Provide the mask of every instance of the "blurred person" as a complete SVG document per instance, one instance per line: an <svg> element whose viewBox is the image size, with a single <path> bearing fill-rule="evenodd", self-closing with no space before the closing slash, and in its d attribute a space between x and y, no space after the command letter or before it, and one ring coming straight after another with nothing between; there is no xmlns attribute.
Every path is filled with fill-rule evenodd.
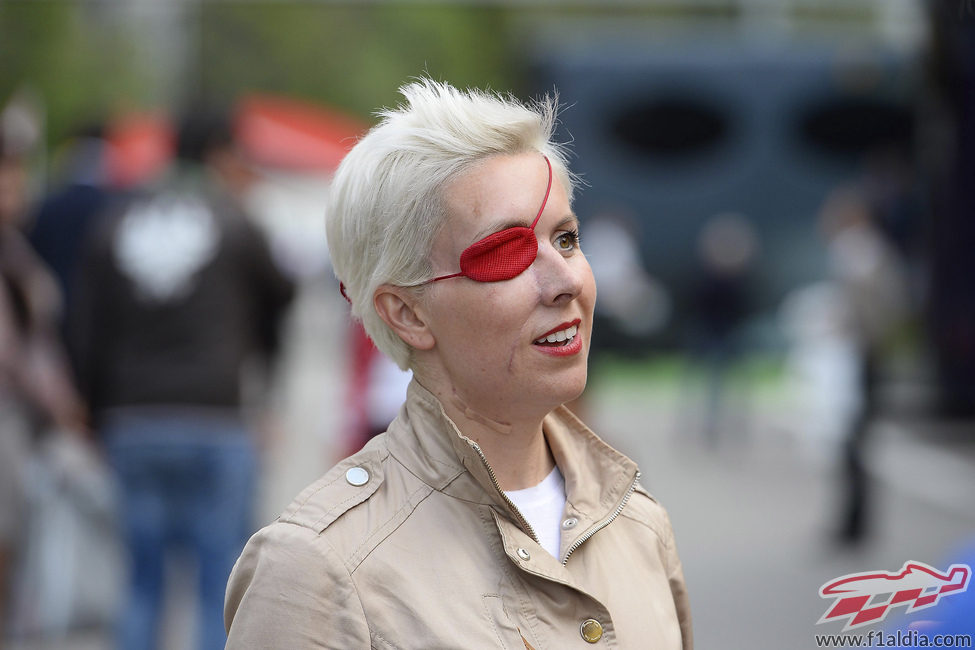
<svg viewBox="0 0 975 650"><path fill-rule="evenodd" d="M864 165L864 192L876 214L875 222L901 258L913 284L921 283L919 266L925 253L924 223L926 206L921 191L916 166L910 153L894 147L878 150L869 155Z"/></svg>
<svg viewBox="0 0 975 650"><path fill-rule="evenodd" d="M609 207L597 212L585 221L586 243L586 256L600 291L594 310L594 323L589 352L590 365L597 364L611 352L627 355L638 354L647 348L649 340L667 325L671 311L671 301L669 293L662 283L645 270L638 242L638 224L633 214L625 208ZM588 403L584 394L566 405L580 418L585 418L588 412Z"/></svg>
<svg viewBox="0 0 975 650"><path fill-rule="evenodd" d="M110 195L108 188L108 145L103 136L103 128L98 124L85 127L62 147L61 177L56 187L39 202L29 218L28 237L36 252L52 271L59 284L64 303L64 315L62 319L62 335L67 340L66 324L70 318L67 313L71 311L74 301L79 260L85 241L95 222L105 211Z"/></svg>
<svg viewBox="0 0 975 650"><path fill-rule="evenodd" d="M620 339L644 340L666 327L671 313L671 301L668 291L644 267L635 230L635 219L629 212L617 209L609 209L596 214L586 221L586 253L598 285L602 288L595 309L596 322L602 327L594 333L592 354L598 352L597 347L612 349L621 347Z"/></svg>
<svg viewBox="0 0 975 650"><path fill-rule="evenodd" d="M784 298L779 309L779 322L788 343L785 368L797 402L790 407L794 422L800 425L802 451L809 460L820 465L828 465L835 462L853 419L861 408L858 347L850 336L851 308L843 291L832 282L822 281L792 289Z"/></svg>
<svg viewBox="0 0 975 650"><path fill-rule="evenodd" d="M78 432L85 430L85 410L72 384L56 331L60 300L56 285L19 230L28 202L28 180L26 152L0 130L0 643L4 634L4 622L12 586L12 567L24 534L27 515L24 471L35 439L48 426Z"/></svg>
<svg viewBox="0 0 975 650"><path fill-rule="evenodd" d="M224 646L222 619L224 588L232 566L250 531L257 468L256 443L242 412L242 374L255 358L270 362L279 349L279 326L294 289L274 264L267 244L238 201L249 177L247 161L234 141L232 121L225 114L199 110L188 113L179 130L176 163L161 183L134 196L99 222L86 251L72 331L78 358L78 374L109 462L119 482L124 535L130 555L130 592L119 624L118 647L128 650L156 647L160 635L166 552L174 546L188 547L198 574L198 647L210 649Z"/></svg>
<svg viewBox="0 0 975 650"><path fill-rule="evenodd" d="M828 243L828 259L831 278L844 303L845 329L856 356L854 373L858 379L856 407L842 444L842 460L844 476L842 501L836 533L841 543L856 543L862 541L868 532L870 517L869 481L866 466L868 434L878 409L877 395L879 362L892 334L896 332L907 311L907 288L897 252L878 227L868 200L857 187L840 187L828 196L821 210L820 223Z"/></svg>
<svg viewBox="0 0 975 650"><path fill-rule="evenodd" d="M228 648L564 648L602 641L618 647L691 648L691 623L685 584L669 520L663 508L641 487L637 464L604 443L562 405L584 390L596 286L579 244L578 221L571 209L573 182L562 150L551 141L556 105L550 98L527 107L516 100L423 79L401 88L406 103L392 111L347 154L335 177L326 220L332 263L354 313L379 348L414 376L401 412L385 432L309 487L273 523L252 537L235 567L227 591Z"/></svg>
<svg viewBox="0 0 975 650"><path fill-rule="evenodd" d="M703 435L708 444L716 444L719 436L719 424L724 418L723 410L727 405L730 371L740 355L740 343L741 329L751 310L751 271L757 251L757 241L754 228L745 216L734 213L720 213L712 216L705 222L698 235L697 247L698 259L697 272L691 298L697 330L697 339L694 343L694 351L705 368L706 375Z"/></svg>

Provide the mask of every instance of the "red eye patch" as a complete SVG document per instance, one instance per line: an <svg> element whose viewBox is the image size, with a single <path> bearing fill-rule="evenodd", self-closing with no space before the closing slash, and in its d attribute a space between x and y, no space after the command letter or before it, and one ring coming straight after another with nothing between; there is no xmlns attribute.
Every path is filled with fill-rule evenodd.
<svg viewBox="0 0 975 650"><path fill-rule="evenodd" d="M537 214L530 227L518 226L505 229L492 234L472 244L462 252L460 259L461 272L433 278L423 284L456 277L465 277L480 282L494 282L512 279L527 269L534 261L537 255L538 245L534 229L547 203L552 185L552 168L549 159L545 157L548 170L548 179L546 191Z"/></svg>

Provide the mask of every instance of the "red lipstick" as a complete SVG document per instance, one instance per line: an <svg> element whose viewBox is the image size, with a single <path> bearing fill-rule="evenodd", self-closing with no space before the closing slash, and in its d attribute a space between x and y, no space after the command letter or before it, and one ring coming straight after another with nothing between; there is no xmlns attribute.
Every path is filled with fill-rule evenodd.
<svg viewBox="0 0 975 650"><path fill-rule="evenodd" d="M536 338L534 346L537 350L551 356L563 357L575 355L581 352L582 348L582 338L579 334L578 327L581 323L581 319L576 319L572 321L563 323ZM556 343L538 343L539 340L570 328L576 328L576 334L570 339Z"/></svg>
<svg viewBox="0 0 975 650"><path fill-rule="evenodd" d="M575 355L581 352L582 348L582 337L578 334L564 345L535 345L534 348L540 352L552 356L563 357Z"/></svg>

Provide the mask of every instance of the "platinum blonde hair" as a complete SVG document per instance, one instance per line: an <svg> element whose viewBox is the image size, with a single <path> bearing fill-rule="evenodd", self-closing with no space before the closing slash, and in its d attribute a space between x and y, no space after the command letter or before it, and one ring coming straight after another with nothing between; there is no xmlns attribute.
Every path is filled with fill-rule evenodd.
<svg viewBox="0 0 975 650"><path fill-rule="evenodd" d="M345 286L354 317L359 319L377 347L404 369L411 367L412 349L378 316L372 299L381 284L412 286L432 278L430 254L435 237L448 216L442 198L444 189L452 180L489 156L536 151L548 157L571 202L576 179L569 173L563 148L552 141L558 106L557 98L549 95L533 103L523 103L513 97L472 89L461 91L445 83L422 79L399 88L406 101L395 109L380 111L380 122L367 133L344 158L334 177L326 217L327 236L334 273Z"/></svg>

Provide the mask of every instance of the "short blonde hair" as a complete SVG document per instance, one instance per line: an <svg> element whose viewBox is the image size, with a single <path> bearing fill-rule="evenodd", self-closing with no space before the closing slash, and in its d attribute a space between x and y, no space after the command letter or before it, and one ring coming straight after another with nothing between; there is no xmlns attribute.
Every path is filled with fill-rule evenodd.
<svg viewBox="0 0 975 650"><path fill-rule="evenodd" d="M489 156L537 151L547 156L571 201L576 179L569 173L563 147L552 141L558 106L556 97L548 96L528 104L511 97L479 90L461 91L447 84L424 78L399 88L406 103L380 112L381 121L356 144L339 166L333 181L326 217L328 243L335 275L344 284L355 318L359 319L377 347L404 369L411 366L412 349L376 314L372 295L381 284L408 286L423 282L433 275L429 258L433 242L447 216L442 197L444 188L457 176Z"/></svg>

